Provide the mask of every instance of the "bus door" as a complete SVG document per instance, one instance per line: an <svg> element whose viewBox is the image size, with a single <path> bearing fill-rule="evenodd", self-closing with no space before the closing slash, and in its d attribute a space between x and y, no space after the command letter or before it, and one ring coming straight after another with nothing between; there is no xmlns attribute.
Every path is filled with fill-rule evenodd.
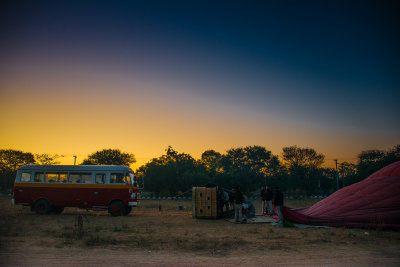
<svg viewBox="0 0 400 267"><path fill-rule="evenodd" d="M92 173L88 172L70 172L69 179L69 183L73 185L75 185L71 191L70 190L71 194L72 206L83 207L90 207L91 205L91 201L93 192L92 191L94 190L92 186Z"/></svg>
<svg viewBox="0 0 400 267"><path fill-rule="evenodd" d="M98 172L99 173L95 173L95 185L91 193L91 198L90 202L92 207L107 207L108 205L107 190L105 186L104 185L106 182L106 173Z"/></svg>
<svg viewBox="0 0 400 267"><path fill-rule="evenodd" d="M38 199L43 198L47 198L46 195L47 190L44 189L45 181L45 179L44 172L39 172L35 171L34 174L34 176L35 177L31 178L31 182L33 178L33 187L30 188L30 192L29 193L31 200L35 201Z"/></svg>
<svg viewBox="0 0 400 267"><path fill-rule="evenodd" d="M68 204L68 200L70 189L64 186L67 182L67 176L68 176L67 172L47 172L46 171L45 176L46 185L49 186L46 190L43 190L43 192L46 192L45 197L50 201L51 205L58 206L63 206L66 204Z"/></svg>

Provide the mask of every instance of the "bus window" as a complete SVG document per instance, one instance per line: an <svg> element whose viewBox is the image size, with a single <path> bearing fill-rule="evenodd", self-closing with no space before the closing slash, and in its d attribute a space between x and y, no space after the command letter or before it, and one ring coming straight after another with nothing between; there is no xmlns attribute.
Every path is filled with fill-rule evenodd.
<svg viewBox="0 0 400 267"><path fill-rule="evenodd" d="M21 182L30 182L31 178L31 173L29 172L23 172L21 175Z"/></svg>
<svg viewBox="0 0 400 267"><path fill-rule="evenodd" d="M46 173L46 181L50 183L66 183L67 177L67 173Z"/></svg>
<svg viewBox="0 0 400 267"><path fill-rule="evenodd" d="M91 174L89 173L70 173L70 180L69 178L70 183L91 183Z"/></svg>
<svg viewBox="0 0 400 267"><path fill-rule="evenodd" d="M44 182L44 173L42 172L36 172L34 178L34 182Z"/></svg>
<svg viewBox="0 0 400 267"><path fill-rule="evenodd" d="M70 173L69 182L72 183L80 183L80 174Z"/></svg>
<svg viewBox="0 0 400 267"><path fill-rule="evenodd" d="M101 174L97 173L95 178L96 180L95 179L96 184L104 184L105 182L105 174Z"/></svg>
<svg viewBox="0 0 400 267"><path fill-rule="evenodd" d="M124 183L131 184L131 178L129 173L127 173L126 175L125 173Z"/></svg>
<svg viewBox="0 0 400 267"><path fill-rule="evenodd" d="M91 180L92 176L91 173L85 173L87 174L82 174L81 177L82 183L84 183L88 184L92 183L92 178Z"/></svg>
<svg viewBox="0 0 400 267"><path fill-rule="evenodd" d="M121 173L111 173L110 179L110 183L124 183L124 175Z"/></svg>
<svg viewBox="0 0 400 267"><path fill-rule="evenodd" d="M56 173L46 173L46 181L50 183L54 183L58 181L58 174Z"/></svg>
<svg viewBox="0 0 400 267"><path fill-rule="evenodd" d="M59 183L66 183L67 181L67 173L60 173L59 176Z"/></svg>

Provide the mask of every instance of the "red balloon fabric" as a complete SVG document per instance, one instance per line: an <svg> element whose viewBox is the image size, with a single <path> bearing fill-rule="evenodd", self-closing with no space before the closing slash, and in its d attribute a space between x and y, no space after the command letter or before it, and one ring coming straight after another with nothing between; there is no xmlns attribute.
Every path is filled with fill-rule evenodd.
<svg viewBox="0 0 400 267"><path fill-rule="evenodd" d="M309 207L296 209L292 209L284 207L282 212L285 220L295 223L311 225L338 226L366 228L400 229L400 161L389 165L374 173L364 180L355 184L345 187L326 198Z"/></svg>

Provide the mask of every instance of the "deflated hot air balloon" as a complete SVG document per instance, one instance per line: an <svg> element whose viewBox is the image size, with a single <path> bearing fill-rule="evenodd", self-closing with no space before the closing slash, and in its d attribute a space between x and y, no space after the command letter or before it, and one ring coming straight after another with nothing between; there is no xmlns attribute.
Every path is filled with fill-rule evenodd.
<svg viewBox="0 0 400 267"><path fill-rule="evenodd" d="M355 184L345 187L326 198L307 208L291 209L285 207L283 210L283 215L286 220L294 223L310 225L339 226L367 228L400 229L400 161L389 165L374 173L364 180Z"/></svg>

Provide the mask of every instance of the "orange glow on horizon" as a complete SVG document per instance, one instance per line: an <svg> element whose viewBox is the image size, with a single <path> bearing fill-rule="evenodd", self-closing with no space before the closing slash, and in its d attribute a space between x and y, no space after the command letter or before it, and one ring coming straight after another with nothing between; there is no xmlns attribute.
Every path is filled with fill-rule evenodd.
<svg viewBox="0 0 400 267"><path fill-rule="evenodd" d="M241 107L204 98L177 90L162 90L162 85L115 83L111 84L98 81L66 81L62 82L47 80L9 80L2 85L0 106L2 130L0 134L1 148L16 149L37 154L46 153L67 155L59 160L64 164L73 164L73 155L78 155L78 164L89 154L105 148L117 148L125 152L133 153L138 161L131 166L134 170L154 158L165 154L165 149L170 145L177 151L187 153L198 159L205 150L212 149L222 153L231 148L252 145L264 146L276 155L281 155L282 147L294 145L314 148L318 152L326 155L326 166L333 167L335 158L354 162L361 151L373 148L388 149L396 144L396 138L379 138L336 130L326 129L316 126L299 123L275 116L261 116Z"/></svg>

